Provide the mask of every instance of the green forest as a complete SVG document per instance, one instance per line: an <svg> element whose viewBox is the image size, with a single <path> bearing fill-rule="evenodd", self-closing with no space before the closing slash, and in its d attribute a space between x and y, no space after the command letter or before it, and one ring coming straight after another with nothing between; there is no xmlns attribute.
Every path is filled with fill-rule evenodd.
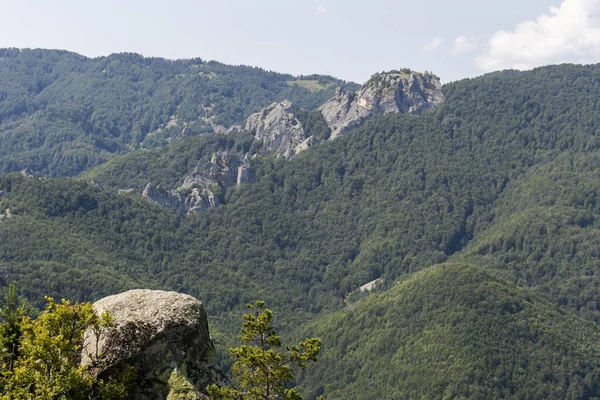
<svg viewBox="0 0 600 400"><path fill-rule="evenodd" d="M67 51L43 50L0 49L0 172L18 171L27 168L44 175L57 176L74 176L87 169L134 149L161 146L187 129L186 136L213 132L210 122L228 128L234 125L243 125L248 116L273 102L288 99L297 107L309 110L315 109L334 94L337 86L355 89L358 85L319 75L298 77L245 66L229 66L217 62L198 59L172 61L126 53L90 59Z"/></svg>
<svg viewBox="0 0 600 400"><path fill-rule="evenodd" d="M0 286L17 281L19 295L41 309L47 296L87 302L132 288L158 288L191 294L205 303L220 356L237 335L239 315L246 304L262 298L278 313L274 323L284 338L321 337L321 359L295 381L306 398L351 399L377 398L386 399L587 399L600 398L600 183L600 65L558 65L525 72L503 71L444 85L445 103L421 116L394 114L375 116L342 137L313 146L291 161L266 154L247 132L200 134L150 146L147 134L164 126L172 115L185 115L186 104L210 103L218 123L229 127L275 100L292 99L308 129L326 139L323 122L311 113L341 85L355 86L326 77L309 77L322 85L288 84L292 77L255 69L194 60L174 62L125 54L93 59L62 52L4 50L0 52L0 141L0 212L7 216L0 220ZM241 155L255 153L250 162L257 181L228 188L219 207L189 215L152 204L138 195L148 182L175 189L197 164L224 150ZM382 283L371 292L359 290L362 285L381 278ZM29 178L15 172L27 166L39 174ZM189 122L197 121L196 111L190 110Z"/></svg>

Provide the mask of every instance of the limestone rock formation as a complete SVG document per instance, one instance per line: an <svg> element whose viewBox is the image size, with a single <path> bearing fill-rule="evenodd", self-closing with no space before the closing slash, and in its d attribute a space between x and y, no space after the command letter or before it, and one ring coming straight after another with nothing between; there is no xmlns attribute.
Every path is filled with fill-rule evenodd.
<svg viewBox="0 0 600 400"><path fill-rule="evenodd" d="M380 74L376 74L355 93L345 92L338 89L336 95L319 108L332 131L330 139L334 139L347 131L362 124L367 117L375 114L402 113L421 114L426 110L440 104L443 100L442 87L438 77L430 73L420 73L404 70Z"/></svg>
<svg viewBox="0 0 600 400"><path fill-rule="evenodd" d="M10 209L6 209L3 213L0 214L0 222L6 221L7 220L12 217L12 215Z"/></svg>
<svg viewBox="0 0 600 400"><path fill-rule="evenodd" d="M19 173L24 177L29 178L30 178L35 176L34 172L29 168L28 167L24 169Z"/></svg>
<svg viewBox="0 0 600 400"><path fill-rule="evenodd" d="M198 165L191 174L186 177L183 184L177 189L178 193L186 193L184 204L185 209L189 211L196 211L218 206L220 203L220 194L237 183L238 173L238 168L244 163L238 157L226 152L218 152L213 154L210 162L204 165Z"/></svg>
<svg viewBox="0 0 600 400"><path fill-rule="evenodd" d="M102 299L94 304L94 310L99 314L108 311L115 319L115 326L97 338L92 330L86 331L81 364L90 367L95 375L101 378L129 365L135 369L135 381L129 398L134 400L193 399L205 399L205 387L211 383L226 384L226 378L216 365L216 358L209 334L206 314L202 303L191 296L174 292L147 290L133 290Z"/></svg>
<svg viewBox="0 0 600 400"><path fill-rule="evenodd" d="M247 120L245 130L255 133L255 138L263 142L266 149L286 158L292 158L296 155L298 146L305 141L306 137L305 132L300 121L289 110L292 104L288 100L280 103L274 103L257 113L250 115Z"/></svg>
<svg viewBox="0 0 600 400"><path fill-rule="evenodd" d="M237 176L236 185L238 188L244 183L252 183L256 181L256 177L253 170L250 168L246 158L241 166L238 167L238 171Z"/></svg>
<svg viewBox="0 0 600 400"><path fill-rule="evenodd" d="M206 187L210 185L221 183L223 186L228 187L234 185L237 180L237 168L243 164L239 157L226 151L212 153L211 161L202 166L197 166L191 174L185 178L184 182L178 189L179 191L197 187Z"/></svg>
<svg viewBox="0 0 600 400"><path fill-rule="evenodd" d="M183 184L174 190L168 190L148 183L143 191L142 196L149 201L166 208L188 212L198 211L219 206L221 202L222 194L226 192L228 188L255 181L255 176L250 167L247 155L243 158L225 151L213 153L210 162L197 165L194 169L184 180Z"/></svg>
<svg viewBox="0 0 600 400"><path fill-rule="evenodd" d="M234 154L225 151L213 153L211 161L203 165L198 165L185 179L182 185L175 190L183 197L183 208L189 212L198 211L219 206L221 201L221 194L227 191L228 188L236 185L239 187L242 183L246 183L254 181L254 175L249 166L249 162L247 157L241 158Z"/></svg>
<svg viewBox="0 0 600 400"><path fill-rule="evenodd" d="M184 200L180 193L176 191L169 191L164 189L159 186L156 186L151 183L148 183L143 192L141 196L147 199L147 200L160 206L176 210L185 210Z"/></svg>

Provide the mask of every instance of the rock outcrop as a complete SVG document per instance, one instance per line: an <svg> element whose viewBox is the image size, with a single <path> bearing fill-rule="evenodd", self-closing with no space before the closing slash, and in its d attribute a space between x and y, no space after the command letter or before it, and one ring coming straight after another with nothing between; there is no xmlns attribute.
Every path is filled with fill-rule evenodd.
<svg viewBox="0 0 600 400"><path fill-rule="evenodd" d="M375 114L402 113L421 114L426 110L440 104L443 100L442 87L438 77L430 73L420 73L404 70L375 75L356 92L345 92L339 89L334 97L325 103L319 108L332 131L330 139L334 139L350 129L360 126L366 118Z"/></svg>
<svg viewBox="0 0 600 400"><path fill-rule="evenodd" d="M178 210L185 210L185 205L183 197L179 192L175 191L170 191L154 185L149 182L143 191L142 196L149 201L158 205L168 208Z"/></svg>
<svg viewBox="0 0 600 400"><path fill-rule="evenodd" d="M12 217L12 215L10 209L6 209L3 213L0 214L0 222L6 221L7 220Z"/></svg>
<svg viewBox="0 0 600 400"><path fill-rule="evenodd" d="M23 169L20 173L23 177L30 178L35 176L35 174L31 169L27 167L28 168Z"/></svg>
<svg viewBox="0 0 600 400"><path fill-rule="evenodd" d="M129 195L134 193L136 189L130 188L127 189L119 189L118 191L118 195Z"/></svg>
<svg viewBox="0 0 600 400"><path fill-rule="evenodd" d="M306 139L305 132L300 121L289 110L292 104L289 100L279 103L274 103L257 113L250 115L247 120L245 128L247 131L254 132L256 139L263 142L266 149L286 158L292 158L303 148L298 148Z"/></svg>
<svg viewBox="0 0 600 400"><path fill-rule="evenodd" d="M92 373L102 378L129 366L135 369L135 381L129 398L134 400L193 399L205 399L205 387L211 383L226 384L226 378L216 365L216 358L209 334L206 314L202 303L191 296L174 292L147 290L133 290L118 295L110 296L100 300L93 305L98 314L108 311L115 318L115 326L97 338L92 330L86 331L81 364L91 368Z"/></svg>
<svg viewBox="0 0 600 400"><path fill-rule="evenodd" d="M237 184L238 180L238 169L243 166L244 162L238 156L226 152L217 152L213 154L210 162L203 165L198 165L191 174L186 177L183 183L176 191L185 195L184 208L188 211L197 211L219 206L220 202L221 193L223 193L230 187Z"/></svg>
<svg viewBox="0 0 600 400"><path fill-rule="evenodd" d="M255 178L254 174L249 165L248 157L241 158L236 155L224 151L213 153L210 161L202 165L197 165L194 169L185 179L182 185L174 190L168 190L148 183L143 191L142 196L149 201L163 207L188 212L199 211L219 206L221 202L222 195L232 186L239 186L244 183L254 182Z"/></svg>

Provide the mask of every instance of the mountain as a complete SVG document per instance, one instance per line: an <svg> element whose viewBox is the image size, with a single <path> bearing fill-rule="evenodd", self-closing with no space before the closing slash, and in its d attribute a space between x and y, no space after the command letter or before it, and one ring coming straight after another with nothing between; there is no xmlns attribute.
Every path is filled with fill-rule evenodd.
<svg viewBox="0 0 600 400"><path fill-rule="evenodd" d="M600 392L597 382L600 371L599 333L596 325L560 311L518 287L494 276L483 268L470 265L446 263L418 272L385 292L374 295L345 310L315 320L301 329L320 336L326 344L320 362L306 371L301 380L304 392L315 394L326 393L328 399L405 398L531 399L599 398Z"/></svg>
<svg viewBox="0 0 600 400"><path fill-rule="evenodd" d="M155 58L145 58L136 54L118 54L90 59L73 53L52 50L0 49L0 140L3 144L0 149L0 172L18 171L28 167L41 174L56 176L73 176L86 169L136 148L160 146L177 137L225 131L231 126L244 124L248 116L273 102L288 99L301 109L315 109L334 94L337 87L355 89L357 85L324 76L295 77L244 66L231 66L199 59L173 61Z"/></svg>
<svg viewBox="0 0 600 400"><path fill-rule="evenodd" d="M41 306L43 295L90 301L135 287L184 291L202 300L224 343L233 340L244 304L263 298L278 314L277 324L284 336L319 335L324 339L323 358L298 381L312 399L323 390L333 398L489 398L563 398L584 399L598 397L599 276L598 249L600 114L600 65L559 65L526 72L506 71L444 85L440 96L424 91L426 75L403 71L382 74L362 87L342 89L359 99L364 89L378 87L370 113L331 141L333 130L319 106L336 97L335 89L309 106L270 98L234 122L260 111L259 128L181 137L157 148L129 149L75 178L54 178L14 173L0 176L0 280L17 280L21 294ZM270 126L292 127L301 123L305 137L316 137L314 145L288 158ZM182 196L184 202L195 189L202 204L218 201L219 205L189 214L160 205L160 196ZM409 113L395 101L411 90L399 76L415 76L426 101ZM236 159L245 162L254 179L233 184ZM273 110L275 114L276 125L264 123Z"/></svg>

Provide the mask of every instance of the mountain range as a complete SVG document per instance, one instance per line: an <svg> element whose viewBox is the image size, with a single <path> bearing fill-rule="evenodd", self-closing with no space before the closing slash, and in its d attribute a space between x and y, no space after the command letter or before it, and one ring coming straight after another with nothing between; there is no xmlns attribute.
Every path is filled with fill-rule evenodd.
<svg viewBox="0 0 600 400"><path fill-rule="evenodd" d="M330 399L400 398L481 399L497 398L600 399L600 247L600 179L600 103L600 65L557 65L524 72L504 71L442 85L436 75L403 69L376 74L362 86L323 76L297 77L251 68L194 60L170 61L127 54L91 59L63 51L0 49L0 171L0 283L17 282L20 294L41 307L44 295L89 301L134 288L168 289L190 294L204 301L219 355L236 334L238 316L244 305L262 298L277 312L276 324L284 337L320 336L324 348L320 361L296 380L309 400L323 394Z"/></svg>

